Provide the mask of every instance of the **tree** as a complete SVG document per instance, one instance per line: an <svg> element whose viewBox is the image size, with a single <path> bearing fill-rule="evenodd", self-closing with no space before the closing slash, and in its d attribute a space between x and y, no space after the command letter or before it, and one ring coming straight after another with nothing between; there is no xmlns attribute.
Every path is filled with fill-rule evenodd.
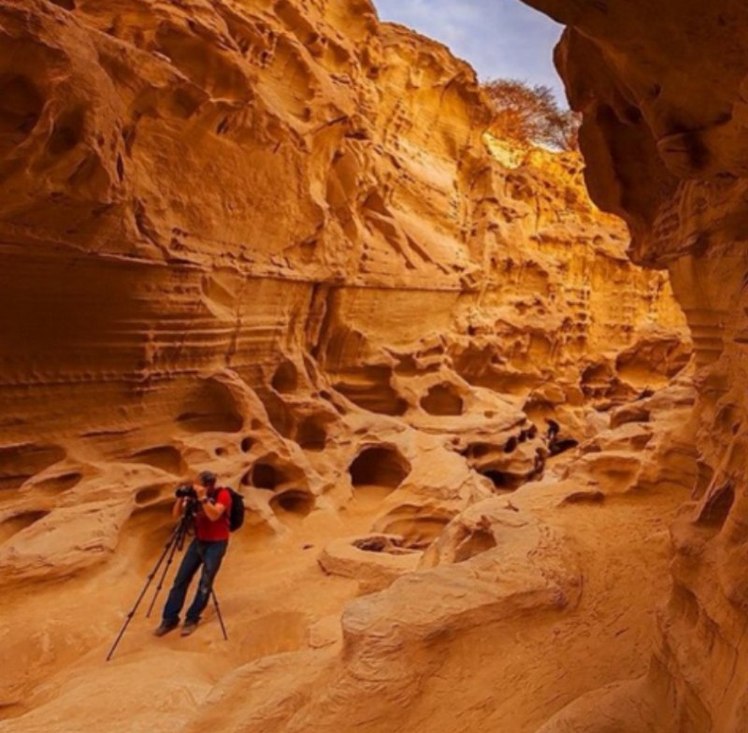
<svg viewBox="0 0 748 733"><path fill-rule="evenodd" d="M570 150L577 149L577 135L580 123L580 115L560 108L551 89L543 85L531 86L524 82L517 80L493 79L484 84L484 89L490 98L495 114L492 127L498 136L515 140L525 144L530 143L543 145L562 150Z"/></svg>

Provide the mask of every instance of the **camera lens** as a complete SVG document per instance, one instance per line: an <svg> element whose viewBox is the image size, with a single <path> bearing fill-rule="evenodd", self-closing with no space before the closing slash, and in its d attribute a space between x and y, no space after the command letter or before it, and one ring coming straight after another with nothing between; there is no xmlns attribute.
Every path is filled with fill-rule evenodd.
<svg viewBox="0 0 748 733"><path fill-rule="evenodd" d="M176 497L181 498L196 498L197 495L195 490L192 485L182 485L177 488L175 492Z"/></svg>

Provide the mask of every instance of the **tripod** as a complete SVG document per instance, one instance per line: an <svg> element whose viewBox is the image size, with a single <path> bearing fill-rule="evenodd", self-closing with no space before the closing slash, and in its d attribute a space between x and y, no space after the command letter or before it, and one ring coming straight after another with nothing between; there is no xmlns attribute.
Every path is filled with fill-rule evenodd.
<svg viewBox="0 0 748 733"><path fill-rule="evenodd" d="M160 556L152 570L147 577L147 580L134 605L127 615L126 619L117 636L107 656L106 661L111 659L130 622L135 614L151 583L166 558L166 563L145 617L150 617L157 598L162 588L175 554L183 549L185 539L194 518L195 508L194 502L190 500L183 515L169 537ZM229 640L226 631L215 591L211 587L211 597L214 604L224 639Z"/></svg>

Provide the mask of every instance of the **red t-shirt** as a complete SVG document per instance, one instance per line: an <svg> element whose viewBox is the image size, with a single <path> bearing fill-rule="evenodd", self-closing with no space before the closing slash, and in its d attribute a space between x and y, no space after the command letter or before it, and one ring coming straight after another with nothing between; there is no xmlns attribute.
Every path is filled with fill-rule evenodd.
<svg viewBox="0 0 748 733"><path fill-rule="evenodd" d="M225 509L221 516L215 521L210 520L203 510L202 505L199 509L195 517L195 530L197 539L203 541L215 541L228 540L230 534L229 523L231 504L231 496L228 490L224 488L218 488L213 492L209 492L208 496L214 499L215 503L223 505Z"/></svg>

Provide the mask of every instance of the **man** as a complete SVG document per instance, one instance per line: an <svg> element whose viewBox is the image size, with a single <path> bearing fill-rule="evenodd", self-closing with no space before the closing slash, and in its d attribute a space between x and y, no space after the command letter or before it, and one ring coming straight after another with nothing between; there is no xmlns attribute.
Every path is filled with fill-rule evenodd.
<svg viewBox="0 0 748 733"><path fill-rule="evenodd" d="M198 569L202 566L202 572L194 599L187 612L181 635L187 636L194 632L199 622L201 614L210 600L213 583L228 545L231 495L227 488L216 488L216 475L206 470L199 475L197 483L193 484L195 497L177 498L172 511L175 518L180 517L191 502L196 502L197 508L195 515L195 535L184 556L165 605L161 624L154 632L156 636L162 636L179 625L179 615L184 604L188 588Z"/></svg>

